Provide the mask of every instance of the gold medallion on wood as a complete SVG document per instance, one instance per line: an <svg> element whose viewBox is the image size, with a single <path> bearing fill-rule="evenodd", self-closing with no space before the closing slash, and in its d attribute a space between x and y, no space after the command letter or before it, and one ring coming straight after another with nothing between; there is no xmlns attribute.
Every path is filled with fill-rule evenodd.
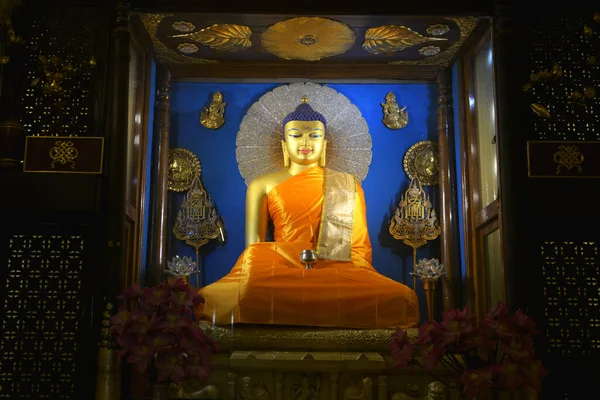
<svg viewBox="0 0 600 400"><path fill-rule="evenodd" d="M174 148L169 150L168 157L169 161L168 168L167 186L170 191L181 192L189 190L193 182L200 174L201 167L198 157L192 152L186 149L180 148Z"/></svg>
<svg viewBox="0 0 600 400"><path fill-rule="evenodd" d="M404 157L403 164L405 172L410 179L417 177L423 186L429 186L437 185L439 181L439 153L437 143L429 140L425 140L416 143L408 149Z"/></svg>

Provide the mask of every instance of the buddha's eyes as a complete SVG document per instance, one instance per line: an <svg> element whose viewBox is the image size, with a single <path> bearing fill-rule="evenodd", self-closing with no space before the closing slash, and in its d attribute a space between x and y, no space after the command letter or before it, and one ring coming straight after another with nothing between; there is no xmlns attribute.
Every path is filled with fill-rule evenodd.
<svg viewBox="0 0 600 400"><path fill-rule="evenodd" d="M304 135L300 133L290 133L288 136L292 138L300 138ZM319 133L312 133L308 136L312 139L317 139L323 136Z"/></svg>

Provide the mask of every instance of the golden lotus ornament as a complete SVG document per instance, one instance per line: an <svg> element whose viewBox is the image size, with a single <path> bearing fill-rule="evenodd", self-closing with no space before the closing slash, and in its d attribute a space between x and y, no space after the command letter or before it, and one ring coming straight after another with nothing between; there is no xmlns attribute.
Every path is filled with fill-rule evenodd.
<svg viewBox="0 0 600 400"><path fill-rule="evenodd" d="M294 60L317 61L321 59L341 54L347 51L354 43L356 38L354 33L350 27L342 23L330 19L318 17L298 17L275 23L267 28L261 35L261 44L268 51L283 59Z"/></svg>

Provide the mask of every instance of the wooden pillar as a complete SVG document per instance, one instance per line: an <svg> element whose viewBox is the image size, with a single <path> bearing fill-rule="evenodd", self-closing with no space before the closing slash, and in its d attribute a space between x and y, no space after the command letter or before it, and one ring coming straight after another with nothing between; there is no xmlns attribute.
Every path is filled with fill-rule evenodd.
<svg viewBox="0 0 600 400"><path fill-rule="evenodd" d="M160 65L157 70L157 91L154 118L153 166L152 173L154 205L152 209L152 227L150 241L151 245L147 270L147 286L158 284L162 280L167 260L167 243L168 189L167 185L170 115L171 73L166 66Z"/></svg>
<svg viewBox="0 0 600 400"><path fill-rule="evenodd" d="M459 290L460 290L461 271L458 259L459 233L457 216L456 212L457 208L456 178L454 140L454 133L451 90L451 71L448 67L440 71L437 78L438 100L438 134L440 179L439 177L440 203L441 245L441 260L446 268L446 275L442 281L443 309L458 307L460 302Z"/></svg>
<svg viewBox="0 0 600 400"><path fill-rule="evenodd" d="M103 199L106 225L105 236L107 276L107 283L108 294L122 291L125 285L126 251L126 217L125 210L126 204L128 129L128 96L122 93L126 93L129 85L130 41L129 18L129 6L124 3L118 3L116 11L116 23L113 31L112 44L113 51L111 55L108 103L107 101L108 119L106 138L106 173L103 188L104 188Z"/></svg>
<svg viewBox="0 0 600 400"><path fill-rule="evenodd" d="M526 207L525 188L527 172L525 134L522 129L522 122L528 119L519 115L528 109L528 104L524 103L521 88L522 82L515 77L526 76L518 69L523 66L518 52L523 48L514 44L519 42L519 36L515 34L515 24L513 18L513 6L506 4L497 4L493 21L493 40L497 122L499 181L500 219L506 298L509 307L515 309L526 305L528 273L531 267L526 260L526 228L527 213L523 207Z"/></svg>

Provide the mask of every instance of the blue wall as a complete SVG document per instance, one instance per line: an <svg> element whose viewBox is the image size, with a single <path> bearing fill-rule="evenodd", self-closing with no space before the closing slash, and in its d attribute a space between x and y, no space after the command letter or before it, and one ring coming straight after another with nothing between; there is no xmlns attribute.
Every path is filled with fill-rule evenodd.
<svg viewBox="0 0 600 400"><path fill-rule="evenodd" d="M148 160L145 180L147 188L145 192L145 203L148 211L144 214L143 221L142 250L141 253L141 285L144 287L147 267L148 246L149 236L149 220L151 205L151 174L153 139L154 106L155 100L156 62L152 61L151 68L149 95L149 109L147 123L147 138L146 159Z"/></svg>
<svg viewBox="0 0 600 400"><path fill-rule="evenodd" d="M452 70L452 77L453 87L452 92L454 116L455 148L455 160L457 183L457 210L459 234L459 243L457 243L461 264L462 290L463 295L461 300L464 307L467 302L466 295L467 291L466 272L466 265L464 231L464 214L463 210L464 204L463 195L466 189L462 187L461 172L462 167L460 150L461 148L461 132L460 127L461 123L458 106L459 102L458 68L455 63Z"/></svg>
<svg viewBox="0 0 600 400"><path fill-rule="evenodd" d="M179 82L173 84L171 100L171 147L182 147L191 150L199 157L202 168L202 181L223 219L227 233L227 241L222 247L214 243L204 249L205 284L214 282L229 272L244 248L245 191L246 186L238 170L235 154L237 133L241 122L249 107L263 95L282 83L199 83ZM407 282L412 287L412 277L408 274L412 269L412 249L391 237L388 231L390 218L398 204L400 196L407 188L409 181L403 169L403 157L407 149L418 141L437 138L436 123L437 96L434 84L353 84L345 83L328 85L345 96L360 109L369 127L373 142L373 157L369 172L363 183L367 204L367 214L370 236L373 247L373 265L383 274L395 280ZM213 92L220 90L227 104L225 114L226 123L218 130L205 129L199 122L199 110L210 102ZM382 124L382 104L388 91L395 92L399 106L406 106L409 114L409 124L401 130L390 130ZM176 254L194 256L194 249L173 238L169 246L168 259ZM170 232L184 194L169 192ZM439 257L439 239L419 249L418 258ZM438 186L426 188L438 211ZM427 314L424 301L421 306L422 314Z"/></svg>

